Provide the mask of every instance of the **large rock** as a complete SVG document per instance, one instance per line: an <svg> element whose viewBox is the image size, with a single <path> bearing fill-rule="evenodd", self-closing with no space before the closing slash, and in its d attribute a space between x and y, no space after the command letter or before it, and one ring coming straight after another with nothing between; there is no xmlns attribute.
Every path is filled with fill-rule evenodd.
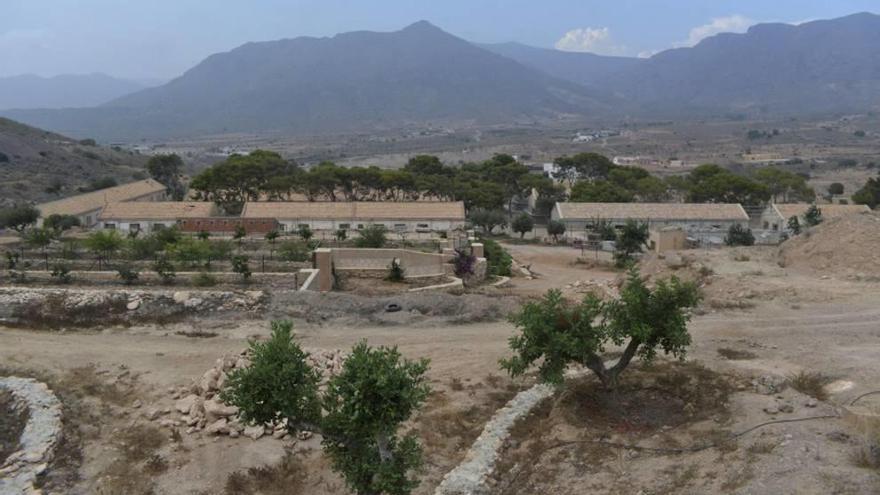
<svg viewBox="0 0 880 495"><path fill-rule="evenodd" d="M222 418L217 420L206 426L205 431L209 434L227 434L229 431L227 421L225 418Z"/></svg>
<svg viewBox="0 0 880 495"><path fill-rule="evenodd" d="M195 404L201 400L200 396L193 394L191 394L175 402L175 409L179 412L185 414L189 414L192 408Z"/></svg>
<svg viewBox="0 0 880 495"><path fill-rule="evenodd" d="M199 382L199 388L202 394L206 394L210 392L214 391L218 389L218 382L221 372L218 370L212 368L205 372L202 376Z"/></svg>
<svg viewBox="0 0 880 495"><path fill-rule="evenodd" d="M189 292L183 291L175 291L172 296L174 302L181 304L185 303L185 302L191 298Z"/></svg>
<svg viewBox="0 0 880 495"><path fill-rule="evenodd" d="M204 402L205 415L208 421L211 422L217 419L224 418L237 415L239 409L235 406L229 406L215 399L211 399Z"/></svg>
<svg viewBox="0 0 880 495"><path fill-rule="evenodd" d="M248 426L244 428L243 435L253 440L257 440L263 436L265 432L265 428L261 424L256 426Z"/></svg>

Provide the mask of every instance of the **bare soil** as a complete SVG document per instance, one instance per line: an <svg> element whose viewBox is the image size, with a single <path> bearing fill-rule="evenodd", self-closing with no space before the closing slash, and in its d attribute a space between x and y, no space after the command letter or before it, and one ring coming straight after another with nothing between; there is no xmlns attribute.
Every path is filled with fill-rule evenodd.
<svg viewBox="0 0 880 495"><path fill-rule="evenodd" d="M594 443L598 440L647 447L680 449L738 433L768 421L837 415L838 409L860 395L878 389L880 353L880 284L843 275L780 266L774 248L740 248L688 252L646 259L642 270L651 278L675 275L699 281L707 297L691 324L692 344L686 365L659 362L654 368L638 366L623 376L626 389L615 399L603 394L589 378L574 384L518 428L516 440L504 453L505 467L495 493L797 493L878 493L880 473L856 461L865 444L862 433L837 417L766 425L731 442L690 453L659 452ZM74 332L0 328L0 363L47 379L64 402L70 444L50 486L60 493L138 493L175 494L230 493L348 493L319 451L319 438L300 441L177 435L141 417L146 406L170 407L167 390L185 385L211 367L219 356L245 349L249 338L268 335L270 318L294 318L298 337L307 348L346 349L363 338L373 345L395 345L409 358L429 357L432 396L410 426L425 445L427 462L417 494L430 494L443 475L457 464L490 415L529 380L511 381L500 373L497 360L508 355L507 341L515 329L503 319L521 300L579 280L615 281L620 273L576 262L581 252L568 248L520 244L509 249L522 264L531 265L535 278L513 277L510 289L460 296L443 294L366 297L349 294L304 295L278 291L266 311L247 315L211 314L160 324L104 325ZM819 402L789 386L771 395L760 395L752 383L765 376L784 381L803 372L822 373L829 381ZM880 399L870 396L858 405L880 412ZM405 311L387 315L382 308L389 302L401 303ZM523 482L506 486L518 471ZM582 442L540 451L566 441Z"/></svg>

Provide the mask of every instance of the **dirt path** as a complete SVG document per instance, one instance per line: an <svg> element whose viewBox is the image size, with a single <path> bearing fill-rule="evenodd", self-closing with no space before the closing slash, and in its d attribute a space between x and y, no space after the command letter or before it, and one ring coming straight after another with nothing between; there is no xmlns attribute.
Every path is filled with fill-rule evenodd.
<svg viewBox="0 0 880 495"><path fill-rule="evenodd" d="M578 263L578 259L581 255L581 251L567 246L552 246L525 244L504 244L504 246L517 262L528 267L535 277L532 281L521 277L512 278L512 283L516 291L525 294L539 294L554 288L560 288L578 281L591 280L612 280L618 276L616 272L599 268L586 268L587 265ZM610 262L610 253L599 253L600 261ZM594 253L589 252L584 256L590 260L594 259Z"/></svg>

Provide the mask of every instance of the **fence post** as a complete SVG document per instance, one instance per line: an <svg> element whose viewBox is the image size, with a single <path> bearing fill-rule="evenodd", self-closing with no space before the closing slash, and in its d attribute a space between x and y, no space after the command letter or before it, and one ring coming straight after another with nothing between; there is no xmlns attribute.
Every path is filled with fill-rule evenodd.
<svg viewBox="0 0 880 495"><path fill-rule="evenodd" d="M264 273L266 272L265 265L265 255L262 255L261 253L261 260L262 272Z"/></svg>

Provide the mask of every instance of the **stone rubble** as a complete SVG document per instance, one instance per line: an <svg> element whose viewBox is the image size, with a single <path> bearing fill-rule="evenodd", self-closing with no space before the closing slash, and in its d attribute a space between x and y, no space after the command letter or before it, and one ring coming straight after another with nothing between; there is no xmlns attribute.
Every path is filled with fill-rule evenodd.
<svg viewBox="0 0 880 495"><path fill-rule="evenodd" d="M46 384L29 378L5 377L0 380L0 387L9 390L17 401L29 409L29 417L19 441L20 449L9 456L0 467L0 493L5 495L38 494L43 493L34 487L37 477L46 471L54 456L54 452L62 434L62 407L60 402Z"/></svg>
<svg viewBox="0 0 880 495"><path fill-rule="evenodd" d="M221 402L220 395L229 374L235 370L248 367L251 363L247 350L237 354L230 354L217 359L214 366L206 371L188 386L167 389L168 396L173 401L173 407L162 409L157 407L141 408L141 416L148 420L157 422L160 426L174 429L183 428L187 434L227 435L233 438L244 436L256 441L265 436L281 439L289 437L285 421L276 424L249 426L244 424L238 416L238 408ZM331 377L339 373L347 355L340 350L304 349L308 354L307 363L320 372L322 379L319 387L324 388ZM311 437L311 432L299 432L298 439L305 440ZM186 301L191 299L180 297L180 299Z"/></svg>

